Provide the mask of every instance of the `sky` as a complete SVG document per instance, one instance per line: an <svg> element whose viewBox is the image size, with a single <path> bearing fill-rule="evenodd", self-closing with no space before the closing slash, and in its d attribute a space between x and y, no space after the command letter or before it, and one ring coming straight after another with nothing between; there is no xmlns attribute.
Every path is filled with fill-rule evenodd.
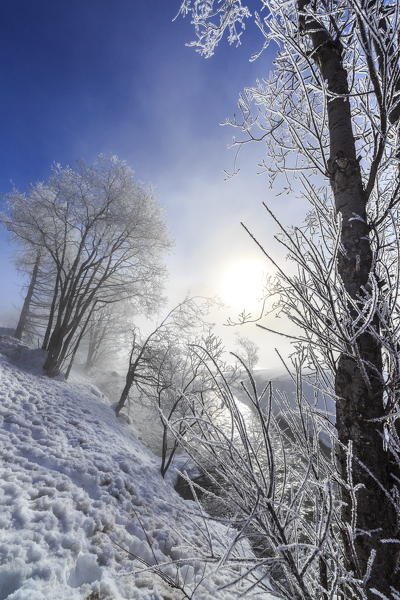
<svg viewBox="0 0 400 600"><path fill-rule="evenodd" d="M264 275L271 273L271 268L240 226L243 220L268 249L280 255L273 238L274 229L261 202L267 201L284 221L293 222L302 211L293 198L275 198L257 166L264 153L261 144L246 148L241 154L238 175L227 180L224 172L233 170L234 152L227 149L236 131L218 125L234 115L240 90L270 73L273 51L250 63L249 58L262 44L256 27L249 27L238 49L223 42L214 56L206 60L185 44L194 38L189 20L173 19L179 8L178 0L3 0L0 4L0 74L2 91L0 97L0 194L6 194L13 185L24 190L33 182L48 177L52 162L70 164L81 158L91 162L98 153L115 154L129 163L139 181L151 186L164 211L174 247L167 261L170 275L167 290L170 303L181 300L186 294L218 295L228 306L215 320L220 324L244 308L256 312ZM23 280L13 266L14 248L3 230L0 234L0 267L3 274L0 310L4 323L11 320L21 303ZM243 334L256 337L261 349L261 367L273 367L277 361L270 349L275 343L248 326ZM229 332L226 339L232 340L236 332Z"/></svg>

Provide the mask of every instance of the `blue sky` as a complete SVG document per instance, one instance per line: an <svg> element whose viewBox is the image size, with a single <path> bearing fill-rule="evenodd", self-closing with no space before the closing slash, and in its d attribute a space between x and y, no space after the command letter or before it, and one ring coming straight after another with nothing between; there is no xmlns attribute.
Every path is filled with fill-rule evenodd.
<svg viewBox="0 0 400 600"><path fill-rule="evenodd" d="M260 72L260 65L250 64L247 57L257 46L257 42L248 37L244 46L236 50L223 46L216 56L206 61L183 44L193 36L189 21L171 21L179 6L179 0L48 0L3 0L0 8L1 28L0 45L2 92L0 100L2 143L0 151L0 186L7 189L10 179L21 185L46 175L52 161L70 161L82 156L89 157L100 152L115 152L129 159L144 179L154 181L188 150L187 140L196 139L189 149L193 160L212 135L216 140L220 135L215 124L232 112L238 92L246 84L251 84Z"/></svg>
<svg viewBox="0 0 400 600"><path fill-rule="evenodd" d="M217 124L234 114L238 95L243 87L268 74L273 56L265 55L254 63L249 62L250 55L260 47L260 36L253 26L243 38L243 45L237 49L223 43L214 57L205 60L184 44L194 36L188 20L171 21L179 9L180 0L3 0L0 6L0 74L2 91L0 97L1 144L0 149L0 192L6 193L13 183L24 190L31 182L47 177L52 162L71 163L80 157L90 161L99 152L117 154L133 167L139 180L152 185L163 207L176 248L168 260L171 274L168 292L173 300L187 293L220 293L218 286L227 265L244 257L259 255L239 226L240 219L258 228L264 215L260 208L261 202L271 195L263 178L257 175L257 159L264 153L261 147L250 149L242 156L240 176L224 182L223 170L232 168L233 155L226 150L234 132ZM0 247L4 286L0 308L6 314L11 305L17 306L21 297L18 291L22 282L15 274L11 259L12 249L2 231ZM268 236L268 222L259 229Z"/></svg>

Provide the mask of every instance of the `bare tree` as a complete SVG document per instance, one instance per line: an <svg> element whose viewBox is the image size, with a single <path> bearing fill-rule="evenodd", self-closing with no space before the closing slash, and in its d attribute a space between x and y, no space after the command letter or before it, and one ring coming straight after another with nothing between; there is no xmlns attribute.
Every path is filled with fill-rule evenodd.
<svg viewBox="0 0 400 600"><path fill-rule="evenodd" d="M55 165L51 178L45 183L39 183L32 187L28 195L14 191L8 196L9 214L5 219L6 225L16 235L39 249L51 258L56 271L47 329L44 338L44 346L49 352L43 369L50 376L58 375L76 340L80 338L81 325L95 302L110 303L133 297L144 309L158 303L164 271L161 261L161 254L169 245L159 207L150 193L135 182L131 169L119 158L99 156L93 167L80 162L75 169Z"/></svg>
<svg viewBox="0 0 400 600"><path fill-rule="evenodd" d="M269 158L264 164L273 181L281 174L285 175L290 191L302 187L313 206L308 230L282 231L281 240L295 257L299 268L298 276L292 278L281 272L284 281L294 287L282 290L290 318L304 329L299 341L307 347L310 363L319 373L321 356L334 373L334 388L330 391L336 400L337 454L339 473L347 485L341 485L343 522L348 524L341 529L345 568L363 582L353 594L365 594L366 598L395 597L399 579L397 545L390 553L382 541L398 534L398 517L395 499L400 473L387 446L395 447L398 439L395 423L398 413L398 298L399 268L398 237L400 84L399 45L400 13L398 4L373 0L289 1L262 0L255 21L265 40L263 51L274 41L278 47L272 75L242 94L240 100L243 120L230 123L245 133L241 142L265 141ZM239 43L249 11L239 0L193 2L188 0L182 4L181 13L190 15L195 26L197 38L193 44L204 56L210 56L227 29L230 42ZM329 178L329 188L322 188L321 177ZM312 232L315 241L306 238Z"/></svg>
<svg viewBox="0 0 400 600"><path fill-rule="evenodd" d="M245 364L247 369L253 372L259 360L259 349L256 343L250 339L246 337L241 335L237 335L237 339L236 344L238 348L236 355L240 358L241 362Z"/></svg>
<svg viewBox="0 0 400 600"><path fill-rule="evenodd" d="M159 370L157 365L153 370L152 360L163 346L170 344L172 339L187 339L187 335L199 328L204 328L204 317L209 309L209 301L205 300L203 307L196 298L186 298L167 312L164 318L145 336L141 336L137 327L133 330L128 370L127 371L125 385L116 408L117 416L124 407L128 399L130 391L133 385L143 383L149 379L153 381L153 374L149 375L149 371L155 371Z"/></svg>
<svg viewBox="0 0 400 600"><path fill-rule="evenodd" d="M273 392L270 381L260 389L248 369L242 384L249 408L245 410L236 399L234 389L224 378L212 354L205 353L203 357L219 383L218 394L225 411L218 419L201 404L201 427L188 428L184 437L179 439L181 445L206 474L212 484L211 489L203 488L185 476L195 493L200 491L206 497L209 520L228 524L236 534L211 559L217 566L234 566L241 554L243 569L230 583L233 587L240 579L247 584L247 593L256 588L268 592L272 589L285 599L324 600L341 596L346 599L367 597L357 592L362 588L354 573L345 568L338 538L342 529L339 506L340 500L334 488L343 483L337 477L333 454L324 450L320 442L322 436L334 443L335 431L325 412L317 409L314 402L309 402L302 392L301 385L295 386L297 401L295 405L284 396ZM251 543L245 555L239 552L240 544L247 539ZM296 363L294 375L301 382L301 363ZM287 426L283 428L274 407L284 416ZM173 428L181 424L177 421L170 424ZM356 495L356 489L352 485L351 493ZM242 372L247 370L242 362Z"/></svg>
<svg viewBox="0 0 400 600"><path fill-rule="evenodd" d="M53 293L56 271L53 262L46 253L42 251L36 246L31 246L24 243L20 252L18 252L16 261L18 270L29 277L29 283L20 316L15 335L19 337L20 332L23 339L31 343L39 344L43 339L49 320L49 315Z"/></svg>
<svg viewBox="0 0 400 600"><path fill-rule="evenodd" d="M37 283L39 271L40 261L40 251L38 250L36 254L30 277L30 281L28 286L27 291L21 311L15 332L15 337L20 340L22 340L23 334L26 332L30 309L32 300Z"/></svg>
<svg viewBox="0 0 400 600"><path fill-rule="evenodd" d="M140 404L147 406L158 415L161 428L160 435L161 475L165 476L179 447L178 438L183 437L189 427L193 427L193 409L190 398L201 398L204 405L215 406L215 379L206 367L203 356L204 351L212 353L216 360L221 361L223 350L222 342L204 320L209 308L210 301L188 298L170 310L158 326L145 337L141 339L138 331L134 332L125 386L116 409L117 416L125 406L129 398L133 398L136 407ZM221 369L225 371L225 377L232 381L238 370L220 362ZM179 436L171 435L171 421L178 423L177 429ZM197 418L202 419L197 406Z"/></svg>
<svg viewBox="0 0 400 600"><path fill-rule="evenodd" d="M206 411L216 418L222 407L216 397L218 381L210 372L204 359L204 354L209 353L213 355L225 377L232 385L238 373L235 367L222 362L222 358L224 351L222 340L211 331L200 339L194 339L188 344L177 340L164 350L162 357L162 361L156 369L156 385L149 390L161 418L162 428L161 473L164 478L180 445L180 441L188 434L189 429L198 428Z"/></svg>
<svg viewBox="0 0 400 600"><path fill-rule="evenodd" d="M85 370L89 371L94 367L98 366L104 363L113 355L115 355L116 349L129 342L128 338L129 334L129 323L133 320L135 313L139 308L134 303L121 301L104 305L100 303L92 313L90 318L85 336L86 346Z"/></svg>

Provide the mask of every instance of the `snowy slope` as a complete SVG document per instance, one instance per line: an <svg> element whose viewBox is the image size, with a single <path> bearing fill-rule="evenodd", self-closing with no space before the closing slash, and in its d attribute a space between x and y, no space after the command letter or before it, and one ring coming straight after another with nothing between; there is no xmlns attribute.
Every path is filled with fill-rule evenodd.
<svg viewBox="0 0 400 600"><path fill-rule="evenodd" d="M91 385L50 380L39 373L43 357L40 351L32 351L10 338L0 337L0 600L126 600L170 600L182 598L182 592L175 590L152 572L143 572L143 565L128 554L126 550L150 563L184 559L195 554L192 548L201 548L203 524L194 503L182 500L158 474L158 460L141 446L127 425L118 422L99 391ZM239 598L240 589L218 590L233 574L209 567L208 575L193 596L194 600ZM180 563L180 575L192 589L200 580L204 566L199 562ZM219 537L226 537L228 533L224 526L213 526L211 531L217 549ZM268 599L268 594L253 592L245 597ZM165 569L175 579L176 566Z"/></svg>

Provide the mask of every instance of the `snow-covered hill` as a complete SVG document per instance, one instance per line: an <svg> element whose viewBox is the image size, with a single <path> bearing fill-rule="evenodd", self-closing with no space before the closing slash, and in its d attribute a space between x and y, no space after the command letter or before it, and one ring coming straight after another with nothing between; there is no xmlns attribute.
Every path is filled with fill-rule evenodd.
<svg viewBox="0 0 400 600"><path fill-rule="evenodd" d="M43 358L41 351L28 349L11 338L0 337L0 346L0 600L126 600L170 600L182 598L182 593L166 583L131 555L139 556L149 564L182 560L178 569L181 579L190 590L200 581L204 564L189 558L202 552L204 524L194 503L185 501L158 474L158 460L137 441L128 425L117 421L109 405L99 391L89 384L51 380L41 375L40 368ZM217 591L233 574L209 565L208 574L193 596L194 600L239 598L239 588ZM222 525L212 525L211 534L216 549L220 538L230 535ZM252 591L245 598L268 598L268 594ZM177 577L177 566L164 567L173 580Z"/></svg>

